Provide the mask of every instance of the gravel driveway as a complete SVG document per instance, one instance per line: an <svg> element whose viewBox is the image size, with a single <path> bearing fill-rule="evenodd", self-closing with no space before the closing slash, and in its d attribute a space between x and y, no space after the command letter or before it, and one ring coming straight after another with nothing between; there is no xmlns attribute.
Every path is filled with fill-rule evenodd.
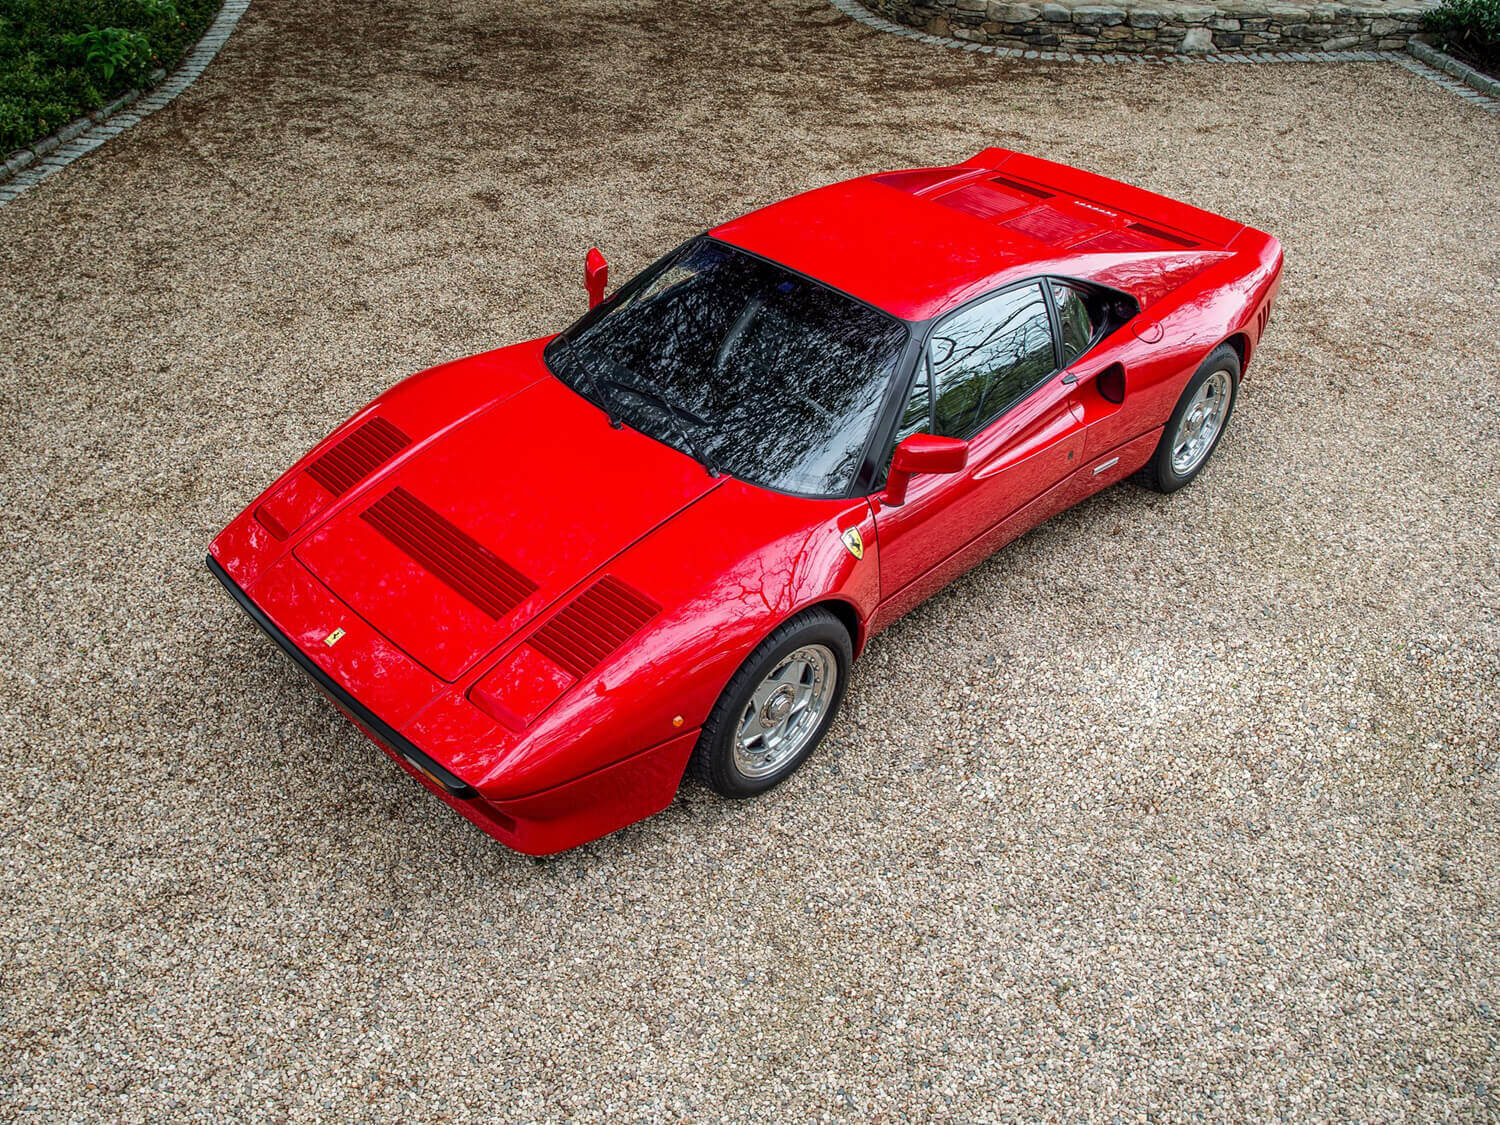
<svg viewBox="0 0 1500 1125"><path fill-rule="evenodd" d="M1496 458L1500 420L1500 122L1391 64L1155 67L1020 65L913 44L857 26L817 0L704 4L256 1L207 75L169 108L0 210L0 745L0 1119L650 1120L1388 1117L1500 1115L1500 769ZM582 308L581 252L597 241L623 277L692 232L795 190L870 170L958 160L991 143L1038 152L1190 200L1277 233L1288 249L1283 294L1228 436L1203 480L1169 499L1123 485L1039 529L876 640L857 669L845 714L809 767L766 799L726 804L694 784L662 816L550 862L514 856L446 811L364 740L226 599L200 561L210 536L278 471L355 407L409 371L560 327Z"/></svg>

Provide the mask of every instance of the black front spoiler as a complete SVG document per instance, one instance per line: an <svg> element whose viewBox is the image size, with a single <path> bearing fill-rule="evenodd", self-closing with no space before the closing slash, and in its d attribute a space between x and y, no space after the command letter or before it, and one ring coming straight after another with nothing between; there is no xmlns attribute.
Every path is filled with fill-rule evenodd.
<svg viewBox="0 0 1500 1125"><path fill-rule="evenodd" d="M452 796L461 799L472 799L479 796L474 788L459 779L383 721L334 680L297 647L240 588L211 555L205 560L209 569L246 613L294 661L342 708L368 729L384 744L435 781Z"/></svg>

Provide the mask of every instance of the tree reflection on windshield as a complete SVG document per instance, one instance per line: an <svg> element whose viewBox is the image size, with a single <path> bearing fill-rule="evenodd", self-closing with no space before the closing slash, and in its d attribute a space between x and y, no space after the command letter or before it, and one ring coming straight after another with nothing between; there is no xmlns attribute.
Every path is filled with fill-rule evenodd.
<svg viewBox="0 0 1500 1125"><path fill-rule="evenodd" d="M692 241L626 286L613 300L596 308L549 346L545 357L554 372L582 393L602 380L638 384L652 393L612 395L606 407L642 431L738 477L784 491L813 495L842 494L849 488L906 336L905 325L840 293L709 238Z"/></svg>

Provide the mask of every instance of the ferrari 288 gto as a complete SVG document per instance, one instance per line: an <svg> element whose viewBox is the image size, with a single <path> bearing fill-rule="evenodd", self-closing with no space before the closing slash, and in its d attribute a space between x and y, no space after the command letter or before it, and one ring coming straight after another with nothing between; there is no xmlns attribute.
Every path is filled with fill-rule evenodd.
<svg viewBox="0 0 1500 1125"><path fill-rule="evenodd" d="M797 195L693 237L606 297L606 262L596 249L584 261L589 311L563 333L447 363L404 380L357 413L284 473L213 541L207 565L244 609L374 741L439 798L508 846L535 855L569 849L664 809L688 772L727 798L753 797L784 780L808 758L835 719L855 659L873 635L1026 530L1128 476L1168 493L1202 473L1227 426L1277 293L1283 253L1275 237L1213 213L1046 160L991 147L959 165L869 175Z"/></svg>

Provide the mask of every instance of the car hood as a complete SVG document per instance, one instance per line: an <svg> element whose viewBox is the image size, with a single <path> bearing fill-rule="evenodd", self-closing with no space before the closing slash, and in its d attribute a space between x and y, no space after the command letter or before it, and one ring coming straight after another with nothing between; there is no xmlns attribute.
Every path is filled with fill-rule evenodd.
<svg viewBox="0 0 1500 1125"><path fill-rule="evenodd" d="M627 427L613 428L602 411L549 374L523 390L419 446L342 507L296 547L297 558L353 610L428 670L451 682L559 598L718 483L693 459Z"/></svg>

